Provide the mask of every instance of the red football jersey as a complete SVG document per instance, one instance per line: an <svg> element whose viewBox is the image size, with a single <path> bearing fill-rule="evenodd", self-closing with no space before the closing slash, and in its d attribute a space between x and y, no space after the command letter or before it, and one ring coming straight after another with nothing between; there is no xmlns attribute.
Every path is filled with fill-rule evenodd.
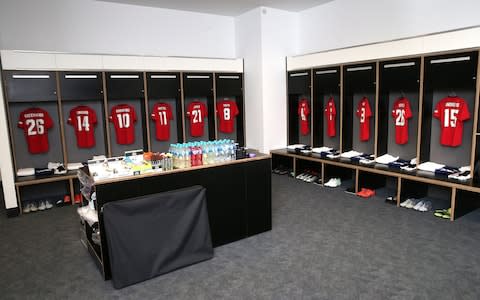
<svg viewBox="0 0 480 300"><path fill-rule="evenodd" d="M359 128L360 134L360 141L368 141L370 136L370 117L372 116L372 112L370 106L368 98L364 97L363 97L358 104L356 112L357 117L359 117L360 124Z"/></svg>
<svg viewBox="0 0 480 300"><path fill-rule="evenodd" d="M116 140L118 144L123 145L128 145L134 143L135 137L135 128L134 124L136 121L136 114L133 106L125 104L122 104L111 107L111 113L109 117L110 122L113 122L115 128L116 134Z"/></svg>
<svg viewBox="0 0 480 300"><path fill-rule="evenodd" d="M396 140L396 144L406 144L408 141L408 120L413 117L409 101L406 97L401 97L394 102L392 112L392 116L394 119L395 124Z"/></svg>
<svg viewBox="0 0 480 300"><path fill-rule="evenodd" d="M219 117L220 122L219 123L219 131L225 133L232 133L234 129L234 121L235 117L239 114L239 111L235 101L229 100L223 100L217 103L217 114Z"/></svg>
<svg viewBox="0 0 480 300"><path fill-rule="evenodd" d="M441 132L440 143L445 146L451 146L453 147L461 145L463 134L463 121L468 120L470 117L468 106L464 99L457 97L448 97L439 101L436 106L433 115L436 118L440 120Z"/></svg>
<svg viewBox="0 0 480 300"><path fill-rule="evenodd" d="M77 106L70 111L69 116L67 122L73 126L77 140L77 144L79 148L90 148L95 146L94 126L97 124L97 120L95 111L89 107L85 106Z"/></svg>
<svg viewBox="0 0 480 300"><path fill-rule="evenodd" d="M330 137L335 137L336 133L336 108L335 104L334 99L332 96L328 101L325 109L324 110L325 115L327 124L327 135Z"/></svg>
<svg viewBox="0 0 480 300"><path fill-rule="evenodd" d="M308 135L310 131L309 123L308 121L308 117L310 113L309 103L307 99L303 98L302 100L301 98L298 104L298 114L300 117L300 133L303 135Z"/></svg>
<svg viewBox="0 0 480 300"><path fill-rule="evenodd" d="M156 136L157 140L162 141L168 141L170 138L170 120L173 120L173 115L171 107L168 103L156 103L153 108L151 115L151 119L155 121L156 125Z"/></svg>
<svg viewBox="0 0 480 300"><path fill-rule="evenodd" d="M48 152L49 148L48 135L48 129L53 127L53 122L47 111L39 108L30 108L20 113L20 115L18 123L18 127L23 129L27 141L28 147L29 152L33 154L43 153Z"/></svg>
<svg viewBox="0 0 480 300"><path fill-rule="evenodd" d="M196 137L203 136L204 127L205 121L205 117L207 117L207 109L206 105L202 102L198 101L194 101L189 104L187 111L187 116L190 120L190 132L192 137Z"/></svg>

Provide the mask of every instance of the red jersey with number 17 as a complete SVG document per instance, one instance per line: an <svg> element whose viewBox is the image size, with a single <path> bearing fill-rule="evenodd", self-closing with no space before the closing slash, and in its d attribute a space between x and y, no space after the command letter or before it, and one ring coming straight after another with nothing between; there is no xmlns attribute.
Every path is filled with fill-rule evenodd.
<svg viewBox="0 0 480 300"><path fill-rule="evenodd" d="M445 146L449 146L453 147L461 145L463 134L463 121L468 120L470 116L467 103L464 99L457 97L448 97L439 101L436 106L433 115L436 118L440 120L441 132L440 143Z"/></svg>
<svg viewBox="0 0 480 300"><path fill-rule="evenodd" d="M156 103L153 108L151 115L151 119L155 121L156 125L156 139L160 141L168 141L170 138L170 120L173 120L173 115L171 107L168 103Z"/></svg>
<svg viewBox="0 0 480 300"><path fill-rule="evenodd" d="M300 133L303 135L308 135L310 129L308 120L308 116L310 113L309 103L307 99L302 99L299 101L298 108L298 114L300 118Z"/></svg>
<svg viewBox="0 0 480 300"><path fill-rule="evenodd" d="M327 135L330 137L335 137L336 133L336 109L335 102L333 97L330 97L328 101L325 109L324 110L327 126Z"/></svg>
<svg viewBox="0 0 480 300"><path fill-rule="evenodd" d="M80 148L92 148L95 144L94 127L97 122L96 114L94 110L87 106L77 106L70 111L69 116L67 122L74 127L75 134L77 139L77 146Z"/></svg>
<svg viewBox="0 0 480 300"><path fill-rule="evenodd" d="M124 145L128 145L134 143L135 139L135 128L134 124L136 121L136 114L133 106L125 104L122 104L111 107L111 113L109 117L109 121L113 123L116 133L116 138L117 144Z"/></svg>
<svg viewBox="0 0 480 300"><path fill-rule="evenodd" d="M392 116L394 119L395 125L396 139L396 143L401 145L408 143L408 121L412 116L412 112L410 106L409 100L405 97L401 97L394 102L392 112Z"/></svg>
<svg viewBox="0 0 480 300"><path fill-rule="evenodd" d="M360 123L359 125L360 141L368 141L370 136L370 117L372 116L372 112L370 106L368 98L364 97L363 97L358 104L356 112L356 114L359 119Z"/></svg>
<svg viewBox="0 0 480 300"><path fill-rule="evenodd" d="M48 152L49 148L48 135L48 129L53 127L53 122L47 111L39 108L31 108L21 112L18 123L18 127L23 129L27 141L28 147L29 152L33 154L43 153Z"/></svg>
<svg viewBox="0 0 480 300"><path fill-rule="evenodd" d="M217 103L217 114L219 117L219 131L225 133L232 133L234 130L234 123L235 117L239 114L239 110L234 100L223 100L218 102Z"/></svg>
<svg viewBox="0 0 480 300"><path fill-rule="evenodd" d="M205 117L207 117L207 109L206 105L202 102L198 101L193 101L188 105L187 112L187 116L190 120L190 133L192 137L198 137L203 136L204 127L205 121Z"/></svg>

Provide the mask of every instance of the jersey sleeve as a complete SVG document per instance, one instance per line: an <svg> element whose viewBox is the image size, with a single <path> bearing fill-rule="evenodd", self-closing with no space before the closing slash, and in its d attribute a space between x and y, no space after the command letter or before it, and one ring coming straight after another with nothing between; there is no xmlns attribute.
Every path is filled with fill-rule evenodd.
<svg viewBox="0 0 480 300"><path fill-rule="evenodd" d="M239 110L237 105L235 101L232 101L233 112L233 116L237 116L239 114Z"/></svg>
<svg viewBox="0 0 480 300"><path fill-rule="evenodd" d="M113 122L113 117L115 113L115 107L112 107L111 112L108 118L110 122Z"/></svg>
<svg viewBox="0 0 480 300"><path fill-rule="evenodd" d="M45 111L44 117L45 119L44 118L45 124L45 128L52 128L53 126L53 121L48 113L48 112Z"/></svg>
<svg viewBox="0 0 480 300"><path fill-rule="evenodd" d="M192 103L190 103L187 108L186 114L188 119L189 118L191 117L191 113Z"/></svg>
<svg viewBox="0 0 480 300"><path fill-rule="evenodd" d="M204 117L208 117L208 113L207 106L203 103L202 102L202 106L201 106L203 111L202 114L203 112Z"/></svg>
<svg viewBox="0 0 480 300"><path fill-rule="evenodd" d="M440 103L439 101L435 107L433 114L433 118L434 117L438 119L440 118L440 114L441 106L442 101L440 101Z"/></svg>
<svg viewBox="0 0 480 300"><path fill-rule="evenodd" d="M310 114L310 110L309 105L307 101L305 101L305 115L308 116Z"/></svg>
<svg viewBox="0 0 480 300"><path fill-rule="evenodd" d="M95 110L91 109L90 108L91 120L91 124L95 125L96 123L97 125L97 118Z"/></svg>
<svg viewBox="0 0 480 300"><path fill-rule="evenodd" d="M470 115L467 103L464 101L462 105L462 107L458 117L458 119L462 121L470 119Z"/></svg>
<svg viewBox="0 0 480 300"><path fill-rule="evenodd" d="M216 115L221 116L222 106L223 103L221 102L217 102L216 105Z"/></svg>
<svg viewBox="0 0 480 300"><path fill-rule="evenodd" d="M167 117L169 120L173 120L174 118L172 109L170 105L168 103L167 105Z"/></svg>
<svg viewBox="0 0 480 300"><path fill-rule="evenodd" d="M75 111L75 109L71 109L73 110L70 110L68 120L67 118L67 123L72 125L73 124L72 119L75 117L71 117L74 115Z"/></svg>
<svg viewBox="0 0 480 300"><path fill-rule="evenodd" d="M17 124L18 127L23 129L25 126L25 120L24 113L21 113L20 116L19 120Z"/></svg>
<svg viewBox="0 0 480 300"><path fill-rule="evenodd" d="M151 119L155 121L159 118L158 117L156 113L158 105L156 104L155 104L151 113Z"/></svg>
<svg viewBox="0 0 480 300"><path fill-rule="evenodd" d="M370 105L368 100L364 103L366 104L365 107L365 116L367 117L371 117L372 115L372 113Z"/></svg>
<svg viewBox="0 0 480 300"><path fill-rule="evenodd" d="M136 113L134 107L131 107L131 113L134 124L137 120L137 118Z"/></svg>
<svg viewBox="0 0 480 300"><path fill-rule="evenodd" d="M411 110L410 103L411 102L407 101L405 103L405 118L408 119L412 118L413 116L413 114Z"/></svg>

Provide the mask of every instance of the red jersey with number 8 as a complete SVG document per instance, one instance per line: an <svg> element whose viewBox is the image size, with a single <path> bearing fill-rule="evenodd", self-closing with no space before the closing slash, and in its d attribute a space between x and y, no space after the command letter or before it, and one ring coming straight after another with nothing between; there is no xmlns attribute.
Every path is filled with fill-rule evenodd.
<svg viewBox="0 0 480 300"><path fill-rule="evenodd" d="M358 104L356 112L357 117L358 117L360 122L359 126L360 136L360 141L368 141L370 136L370 118L372 114L368 98L364 97L363 97Z"/></svg>
<svg viewBox="0 0 480 300"><path fill-rule="evenodd" d="M298 104L298 114L300 118L300 133L303 135L308 135L310 131L309 123L308 121L308 117L310 113L309 103L307 99L301 99Z"/></svg>
<svg viewBox="0 0 480 300"><path fill-rule="evenodd" d="M439 101L436 106L433 115L436 118L440 120L441 132L440 143L445 146L455 147L461 145L463 134L463 121L468 120L470 116L467 103L464 99L457 97L448 97Z"/></svg>
<svg viewBox="0 0 480 300"><path fill-rule="evenodd" d="M125 104L122 104L111 107L111 113L109 117L109 121L113 123L116 133L116 138L117 144L124 145L128 145L134 143L135 139L135 128L134 124L136 121L136 114L133 106Z"/></svg>
<svg viewBox="0 0 480 300"><path fill-rule="evenodd" d="M234 130L234 118L238 115L239 111L235 101L229 100L224 100L217 103L217 114L219 117L220 122L219 123L219 131L225 133L232 133Z"/></svg>
<svg viewBox="0 0 480 300"><path fill-rule="evenodd" d="M75 134L77 139L77 144L79 148L90 148L95 146L94 126L96 125L97 121L96 114L94 110L89 107L85 106L77 106L70 111L69 116L67 122L74 127Z"/></svg>
<svg viewBox="0 0 480 300"><path fill-rule="evenodd" d="M192 137L198 137L203 136L205 120L205 117L207 117L207 109L206 105L202 102L198 101L194 101L189 104L187 111L187 116L190 120L190 133Z"/></svg>
<svg viewBox="0 0 480 300"><path fill-rule="evenodd" d="M324 111L326 119L327 125L327 135L330 137L335 137L336 133L336 108L335 104L334 99L332 96L328 101L326 107Z"/></svg>
<svg viewBox="0 0 480 300"><path fill-rule="evenodd" d="M156 139L160 141L168 141L170 138L170 120L173 120L173 115L171 107L168 103L156 103L153 108L151 115L152 120L156 121Z"/></svg>
<svg viewBox="0 0 480 300"><path fill-rule="evenodd" d="M392 116L394 119L395 125L396 139L396 143L401 145L408 143L408 119L412 118L412 114L409 101L407 98L403 97L398 99L394 102L392 112Z"/></svg>
<svg viewBox="0 0 480 300"><path fill-rule="evenodd" d="M47 111L39 108L30 108L20 113L20 115L18 123L18 127L23 129L27 141L28 147L29 152L33 154L43 153L48 152L49 149L48 134L47 130L53 127L53 122Z"/></svg>

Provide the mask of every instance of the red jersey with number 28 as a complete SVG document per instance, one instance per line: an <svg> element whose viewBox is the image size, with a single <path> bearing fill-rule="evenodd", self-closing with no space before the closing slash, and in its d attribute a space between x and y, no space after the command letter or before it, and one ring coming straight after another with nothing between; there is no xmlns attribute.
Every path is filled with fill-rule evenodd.
<svg viewBox="0 0 480 300"><path fill-rule="evenodd" d="M330 97L328 101L324 110L327 126L327 135L330 137L335 137L336 133L336 109L335 102L333 97Z"/></svg>
<svg viewBox="0 0 480 300"><path fill-rule="evenodd" d="M468 120L470 117L468 106L464 99L457 97L448 97L439 101L436 106L433 115L436 118L440 120L441 132L440 143L445 146L449 146L453 147L461 145L463 134L463 121Z"/></svg>
<svg viewBox="0 0 480 300"><path fill-rule="evenodd" d="M94 127L97 122L96 114L94 110L87 106L77 106L70 111L69 116L67 122L74 127L75 134L77 139L77 146L80 148L92 148L95 144Z"/></svg>
<svg viewBox="0 0 480 300"><path fill-rule="evenodd" d="M298 114L300 118L300 133L303 135L308 135L310 130L308 119L308 117L310 113L309 103L307 99L302 99L299 101L298 108Z"/></svg>
<svg viewBox="0 0 480 300"><path fill-rule="evenodd" d="M368 98L364 97L363 97L358 104L356 112L356 114L359 119L360 123L359 125L360 141L368 141L370 136L370 117L372 116L372 112L370 106Z"/></svg>
<svg viewBox="0 0 480 300"><path fill-rule="evenodd" d="M133 106L125 104L122 104L111 107L111 113L109 117L109 121L113 123L116 133L116 138L117 144L124 145L128 145L134 143L135 139L135 128L134 124L136 121L136 114Z"/></svg>
<svg viewBox="0 0 480 300"><path fill-rule="evenodd" d="M234 123L235 117L239 114L239 110L234 100L223 100L218 102L217 103L217 114L219 117L219 131L225 133L232 133L234 130Z"/></svg>
<svg viewBox="0 0 480 300"><path fill-rule="evenodd" d="M394 102L392 112L392 116L394 120L396 136L396 143L401 145L408 143L408 120L413 117L409 101L406 97L401 97Z"/></svg>
<svg viewBox="0 0 480 300"><path fill-rule="evenodd" d="M160 141L168 141L170 138L170 120L173 120L173 115L171 107L168 103L156 103L153 108L151 115L151 119L155 121L156 125L156 139Z"/></svg>
<svg viewBox="0 0 480 300"><path fill-rule="evenodd" d="M205 117L207 117L207 109L206 105L202 102L198 101L194 101L189 104L187 111L187 116L190 120L190 133L192 137L198 137L203 136L204 127L205 121Z"/></svg>
<svg viewBox="0 0 480 300"><path fill-rule="evenodd" d="M33 154L43 153L48 152L49 149L48 134L47 130L53 126L53 122L47 111L39 108L31 108L21 112L18 123L18 127L23 129L27 141L28 147L29 152Z"/></svg>

